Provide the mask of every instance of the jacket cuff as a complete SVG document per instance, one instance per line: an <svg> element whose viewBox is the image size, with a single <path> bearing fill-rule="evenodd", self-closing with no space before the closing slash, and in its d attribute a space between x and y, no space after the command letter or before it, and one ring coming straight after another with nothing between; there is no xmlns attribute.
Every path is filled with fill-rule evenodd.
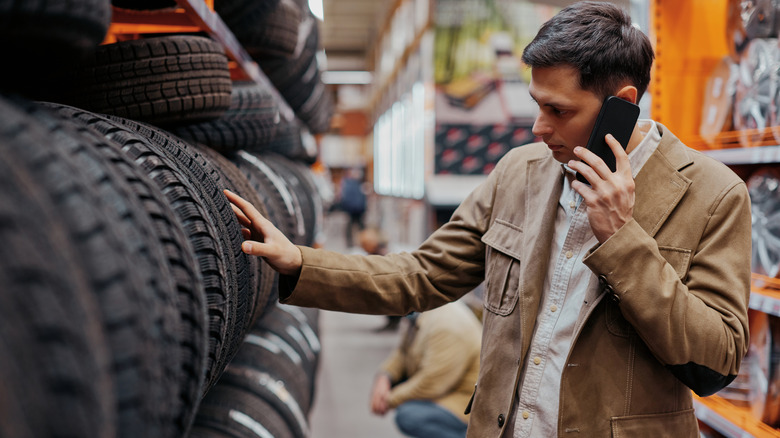
<svg viewBox="0 0 780 438"><path fill-rule="evenodd" d="M633 218L625 224L614 234L604 242L590 249L588 254L584 257L583 262L598 278L603 289L610 294L614 301L619 302L623 294L626 290L625 279L631 277L626 277L622 272L628 272L630 276L632 262L638 259L640 248L657 246L654 240Z"/></svg>
<svg viewBox="0 0 780 438"><path fill-rule="evenodd" d="M278 281L278 289L279 301L282 303L287 304L298 284L305 266L305 253L304 251L307 247L295 245L301 252L302 265L300 270L297 274L289 275L279 274Z"/></svg>
<svg viewBox="0 0 780 438"><path fill-rule="evenodd" d="M285 302L290 296L297 285L298 281L300 277L300 273L294 275L289 275L279 274L278 281L278 297L280 302Z"/></svg>

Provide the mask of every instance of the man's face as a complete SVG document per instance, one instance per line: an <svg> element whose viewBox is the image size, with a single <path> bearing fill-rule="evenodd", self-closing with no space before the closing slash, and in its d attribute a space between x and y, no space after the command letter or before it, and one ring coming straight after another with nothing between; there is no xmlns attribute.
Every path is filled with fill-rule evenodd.
<svg viewBox="0 0 780 438"><path fill-rule="evenodd" d="M582 89L579 85L579 73L575 68L567 66L544 68L533 68L529 92L539 106L540 110L532 129L533 134L542 139L548 146L556 160L562 163L577 159L572 150L577 146L585 147L602 104L602 99L592 92Z"/></svg>

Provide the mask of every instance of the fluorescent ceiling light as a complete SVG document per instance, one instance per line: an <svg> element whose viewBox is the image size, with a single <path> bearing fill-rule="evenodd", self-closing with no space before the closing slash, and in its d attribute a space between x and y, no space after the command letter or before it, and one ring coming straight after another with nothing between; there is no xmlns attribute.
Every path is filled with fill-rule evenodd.
<svg viewBox="0 0 780 438"><path fill-rule="evenodd" d="M363 84L370 84L372 81L372 73L367 71L324 71L322 74L322 79L325 84L354 84L358 85Z"/></svg>
<svg viewBox="0 0 780 438"><path fill-rule="evenodd" d="M313 15L319 19L319 20L324 21L324 15L323 0L308 0L308 4L311 11Z"/></svg>

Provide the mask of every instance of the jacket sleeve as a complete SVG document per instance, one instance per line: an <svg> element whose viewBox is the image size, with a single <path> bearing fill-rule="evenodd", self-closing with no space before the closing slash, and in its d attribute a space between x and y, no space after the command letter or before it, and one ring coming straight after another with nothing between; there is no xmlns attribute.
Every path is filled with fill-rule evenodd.
<svg viewBox="0 0 780 438"><path fill-rule="evenodd" d="M659 361L679 379L701 396L713 394L727 385L736 377L742 359L748 347L747 308L750 289L750 202L745 185L740 181L727 186L704 214L708 215L697 247L691 250L690 267L682 278L663 256L656 241L633 219L585 258L585 263L604 283L610 298L619 303L620 310Z"/></svg>
<svg viewBox="0 0 780 438"><path fill-rule="evenodd" d="M412 311L428 310L457 299L471 290L484 280L485 248L481 238L489 224L500 168L497 167L484 182L469 195L454 213L450 221L437 230L416 250L410 253L397 253L385 255L346 255L319 249L300 247L303 263L300 276L296 279L280 278L279 296L283 303L354 313L404 315Z"/></svg>
<svg viewBox="0 0 780 438"><path fill-rule="evenodd" d="M461 341L456 331L450 330L445 326L433 326L418 334L421 339L414 341L423 343L424 351L416 371L405 381L393 387L390 394L389 404L392 409L409 400L436 400L446 395L458 386L466 373L469 366L473 363L471 355L475 352L467 348L461 348Z"/></svg>

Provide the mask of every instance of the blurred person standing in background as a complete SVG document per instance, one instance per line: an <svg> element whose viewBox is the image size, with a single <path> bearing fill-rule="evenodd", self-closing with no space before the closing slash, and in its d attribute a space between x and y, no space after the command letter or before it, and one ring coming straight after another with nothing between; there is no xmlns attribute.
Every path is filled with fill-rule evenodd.
<svg viewBox="0 0 780 438"><path fill-rule="evenodd" d="M363 175L361 170L357 168L352 168L345 174L340 183L339 198L339 208L349 215L349 220L347 223L345 232L346 244L348 248L352 247L354 243L353 237L357 226L358 231L365 229L363 220L366 209L366 196L363 190Z"/></svg>

